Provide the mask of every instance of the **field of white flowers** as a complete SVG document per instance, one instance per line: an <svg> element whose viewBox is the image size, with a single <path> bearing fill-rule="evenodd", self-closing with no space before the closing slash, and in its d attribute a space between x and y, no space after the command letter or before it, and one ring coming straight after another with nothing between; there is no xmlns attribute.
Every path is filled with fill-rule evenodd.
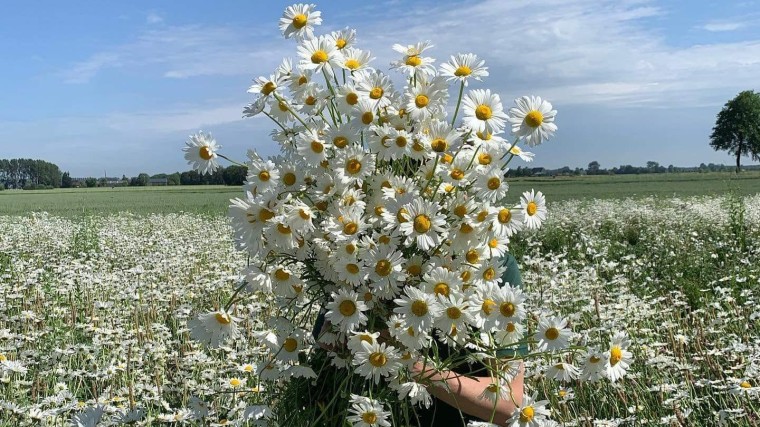
<svg viewBox="0 0 760 427"><path fill-rule="evenodd" d="M244 425L264 410L257 405L268 387L254 376L263 351L252 344L251 332L271 315L266 300L238 305L232 311L242 320L242 339L214 351L202 347L188 338L187 320L197 313L222 304L239 281L246 258L234 250L226 218L184 214L141 216L120 215L71 220L45 215L0 218L0 426L86 424L102 410L104 425L180 423L191 425ZM578 341L602 342L610 329L628 331L635 359L628 376L617 383L561 383L543 378L548 366L528 365L528 387L551 401L552 418L563 425L639 425L710 426L719 424L757 426L760 422L760 197L563 202L552 204L546 228L512 242L511 249L520 262L533 316L546 309L569 315Z"/></svg>

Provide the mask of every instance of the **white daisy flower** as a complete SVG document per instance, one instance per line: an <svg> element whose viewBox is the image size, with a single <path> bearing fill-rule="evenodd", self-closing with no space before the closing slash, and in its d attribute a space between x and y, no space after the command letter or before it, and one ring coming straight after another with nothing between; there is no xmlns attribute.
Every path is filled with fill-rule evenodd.
<svg viewBox="0 0 760 427"><path fill-rule="evenodd" d="M405 348L413 350L419 350L429 345L431 341L429 333L429 330L419 330L407 324L406 320L401 316L395 314L391 315L387 323L389 327L389 331L392 337L401 343Z"/></svg>
<svg viewBox="0 0 760 427"><path fill-rule="evenodd" d="M385 298L390 298L398 292L400 284L406 280L406 274L404 271L404 258L400 251L395 250L395 246L387 246L369 251L366 262L370 270L369 279L372 284L372 288L378 292L380 297Z"/></svg>
<svg viewBox="0 0 760 427"><path fill-rule="evenodd" d="M260 76L255 79L254 82L247 91L248 93L255 94L260 94L262 98L268 97L278 89L284 83L284 79L278 75L271 75L268 77Z"/></svg>
<svg viewBox="0 0 760 427"><path fill-rule="evenodd" d="M304 40L298 45L298 53L301 58L299 65L303 70L311 70L316 73L325 72L329 77L333 77L334 67L339 67L339 61L342 56L328 37L320 36L319 38L315 38Z"/></svg>
<svg viewBox="0 0 760 427"><path fill-rule="evenodd" d="M530 96L524 96L515 100L517 107L514 107L509 110L510 115L508 119L512 126L512 131L517 137L522 137L529 146L535 146L540 144L554 134L558 128L554 122L556 111L552 109L551 103L538 97Z"/></svg>
<svg viewBox="0 0 760 427"><path fill-rule="evenodd" d="M421 77L428 76L434 76L436 72L434 65L435 59L428 57L423 57L421 53L434 46L428 41L424 42L419 42L413 45L409 45L405 46L400 44L393 44L393 50L404 55L401 59L391 63L391 68L396 68L413 78L416 74Z"/></svg>
<svg viewBox="0 0 760 427"><path fill-rule="evenodd" d="M547 211L545 198L541 191L535 193L532 189L530 192L526 191L521 197L520 207L525 216L524 224L529 229L538 229L546 219Z"/></svg>
<svg viewBox="0 0 760 427"><path fill-rule="evenodd" d="M395 387L400 399L410 398L409 399L412 405L420 405L429 408L432 404L432 397L425 386L417 382L411 381L409 382L402 383Z"/></svg>
<svg viewBox="0 0 760 427"><path fill-rule="evenodd" d="M524 338L524 334L525 328L521 322L513 321L505 321L503 324L501 329L497 330L494 334L494 340L496 345L501 346L510 346L520 341Z"/></svg>
<svg viewBox="0 0 760 427"><path fill-rule="evenodd" d="M377 342L373 344L362 342L362 350L355 354L352 364L356 366L355 372L367 379L373 379L374 383L378 384L381 377L388 377L395 374L401 366L399 355L395 347L382 343Z"/></svg>
<svg viewBox="0 0 760 427"><path fill-rule="evenodd" d="M255 151L249 150L248 153L249 160L246 164L248 170L246 186L245 189L255 195L272 193L277 191L279 184L279 171L275 163L270 160L262 160Z"/></svg>
<svg viewBox="0 0 760 427"><path fill-rule="evenodd" d="M500 378L498 379L492 379L489 385L486 386L483 391L479 396L480 399L484 399L489 401L495 404L498 400L507 400L511 401L511 393L509 384L504 381L504 380Z"/></svg>
<svg viewBox="0 0 760 427"><path fill-rule="evenodd" d="M423 200L418 198L403 206L407 213L401 214L406 221L399 224L399 231L406 236L406 244L416 243L419 249L426 251L434 248L440 244L442 239L446 237L446 219L444 215L438 211L438 205L429 201Z"/></svg>
<svg viewBox="0 0 760 427"><path fill-rule="evenodd" d="M339 279L353 286L358 286L362 284L366 281L368 275L364 263L355 257L347 256L339 256L332 265L337 274Z"/></svg>
<svg viewBox="0 0 760 427"><path fill-rule="evenodd" d="M448 99L448 91L442 79L435 78L428 82L422 81L418 81L417 85L410 87L405 93L405 101L404 106L405 110L414 121L423 121L432 118L442 118Z"/></svg>
<svg viewBox="0 0 760 427"><path fill-rule="evenodd" d="M394 90L390 77L376 70L354 74L354 83L357 91L362 97L370 100L373 104L375 109L382 108L389 106L391 102L391 96Z"/></svg>
<svg viewBox="0 0 760 427"><path fill-rule="evenodd" d="M348 49L352 47L356 41L356 30L354 29L346 28L338 31L333 31L329 36L334 42L336 48L344 52Z"/></svg>
<svg viewBox="0 0 760 427"><path fill-rule="evenodd" d="M352 425L352 427L390 427L391 423L387 420L391 415L383 406L379 401L351 394L350 406L349 411L350 415L346 418Z"/></svg>
<svg viewBox="0 0 760 427"><path fill-rule="evenodd" d="M357 293L348 289L341 289L336 293L332 293L331 300L326 307L328 311L325 316L326 320L330 321L335 327L339 328L341 332L346 333L349 331L354 330L364 325L367 321L367 317L364 313L368 309Z"/></svg>
<svg viewBox="0 0 760 427"><path fill-rule="evenodd" d="M523 210L519 207L512 208L502 207L491 207L489 211L489 222L494 232L501 235L512 236L523 228L525 221L525 215Z"/></svg>
<svg viewBox="0 0 760 427"><path fill-rule="evenodd" d="M538 351L544 351L563 350L569 346L569 339L571 335L571 331L567 327L567 320L560 317L553 317L549 318L541 318L539 321L539 326L534 338L538 342L537 347Z"/></svg>
<svg viewBox="0 0 760 427"><path fill-rule="evenodd" d="M451 295L461 292L462 283L460 277L455 271L451 271L443 267L436 267L423 275L423 284L427 293L433 294L437 297L443 296L443 297L447 298Z"/></svg>
<svg viewBox="0 0 760 427"><path fill-rule="evenodd" d="M279 28L282 32L285 38L295 38L299 40L306 39L310 39L314 37L313 32L313 27L322 24L321 12L315 10L316 5L312 4L295 4L286 8L279 22Z"/></svg>
<svg viewBox="0 0 760 427"><path fill-rule="evenodd" d="M574 365L562 362L559 362L548 367L546 373L546 377L559 381L566 382L570 382L576 380L580 375L580 370L576 367Z"/></svg>
<svg viewBox="0 0 760 427"><path fill-rule="evenodd" d="M208 344L212 347L218 347L225 340L229 338L237 338L239 334L237 323L240 320L232 316L224 310L219 310L201 314L197 318L187 321L191 338L202 343Z"/></svg>
<svg viewBox="0 0 760 427"><path fill-rule="evenodd" d="M401 297L393 300L397 305L393 312L402 315L407 325L417 331L424 331L432 327L433 323L441 314L443 309L440 304L436 299L434 295L426 293L418 289L411 287L407 287Z"/></svg>
<svg viewBox="0 0 760 427"><path fill-rule="evenodd" d="M355 106L357 105L360 99L360 96L352 82L347 82L336 89L335 102L339 113L346 115L351 115Z"/></svg>
<svg viewBox="0 0 760 427"><path fill-rule="evenodd" d="M468 84L468 80L472 78L481 82L481 77L489 76L488 67L484 67L485 61L478 59L477 55L471 53L461 54L461 53L451 57L450 61L445 63L441 64L440 69L441 76L446 77L450 81L461 81L466 87Z"/></svg>
<svg viewBox="0 0 760 427"><path fill-rule="evenodd" d="M495 134L502 130L508 117L504 111L500 100L499 95L491 93L490 89L482 90L478 89L469 91L462 101L462 107L464 115L464 124L475 132L479 132Z"/></svg>
<svg viewBox="0 0 760 427"><path fill-rule="evenodd" d="M376 102L371 99L362 96L354 106L351 113L354 118L352 122L358 129L365 129L374 124L378 118L377 111Z"/></svg>
<svg viewBox="0 0 760 427"><path fill-rule="evenodd" d="M583 355L581 358L583 361L581 376L581 380L586 381L595 382L603 378L606 373L606 365L608 361L608 358L605 353L593 348L589 348Z"/></svg>
<svg viewBox="0 0 760 427"><path fill-rule="evenodd" d="M217 161L217 152L221 147L210 134L206 134L201 131L197 134L190 135L190 140L186 142L186 147L182 148L185 153L184 157L192 167L196 171L203 174L210 174L216 171L220 166Z"/></svg>
<svg viewBox="0 0 760 427"><path fill-rule="evenodd" d="M541 427L550 415L550 410L545 407L549 402L546 400L536 401L535 395L531 396L524 395L522 404L513 414L511 418L506 422L509 427Z"/></svg>
<svg viewBox="0 0 760 427"><path fill-rule="evenodd" d="M519 146L515 145L511 147L510 152L511 155L515 155L520 157L523 161L528 162L532 162L535 155L535 154L531 152L523 151Z"/></svg>
<svg viewBox="0 0 760 427"><path fill-rule="evenodd" d="M605 353L606 365L605 363L606 374L610 381L615 382L623 377L633 361L633 356L631 352L627 350L630 344L630 340L626 332L617 332L612 338L610 344L610 349Z"/></svg>
<svg viewBox="0 0 760 427"><path fill-rule="evenodd" d="M442 153L456 149L460 141L460 132L455 129L445 122L438 120L434 120L428 124L427 132L424 134L424 139L425 145L429 147L434 153Z"/></svg>
<svg viewBox="0 0 760 427"><path fill-rule="evenodd" d="M351 331L346 345L350 351L354 354L362 350L363 351L362 342L366 342L370 344L377 343L380 336L380 332L371 332L364 330L366 331Z"/></svg>
<svg viewBox="0 0 760 427"><path fill-rule="evenodd" d="M299 133L296 140L298 153L302 156L309 166L314 167L319 166L321 162L327 158L328 149L330 146L323 136L317 130L310 130Z"/></svg>
<svg viewBox="0 0 760 427"><path fill-rule="evenodd" d="M375 161L374 157L359 146L352 146L346 148L338 153L334 165L334 170L338 181L344 186L355 185L361 186L364 180L375 172Z"/></svg>
<svg viewBox="0 0 760 427"><path fill-rule="evenodd" d="M493 203L502 199L506 196L509 186L505 179L503 170L498 166L493 166L488 169L479 173L474 183L474 188L476 192L476 197L486 200Z"/></svg>

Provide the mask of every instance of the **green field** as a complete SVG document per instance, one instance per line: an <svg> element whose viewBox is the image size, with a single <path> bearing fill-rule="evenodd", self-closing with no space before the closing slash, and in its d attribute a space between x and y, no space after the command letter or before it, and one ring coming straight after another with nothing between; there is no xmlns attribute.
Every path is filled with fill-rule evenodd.
<svg viewBox="0 0 760 427"><path fill-rule="evenodd" d="M220 214L226 212L229 199L243 194L240 188L220 186L183 186L179 187L144 187L65 189L30 191L0 191L0 215L19 215L45 211L55 215L70 217L92 214L116 213L129 211L138 214L186 212L197 213ZM705 195L720 195L732 190L742 194L760 194L760 171L751 171L737 176L732 173L692 173L632 175L518 178L510 180L511 192L516 201L518 193L533 188L543 192L550 201L577 199L615 199L652 196L670 197L675 196L683 197Z"/></svg>

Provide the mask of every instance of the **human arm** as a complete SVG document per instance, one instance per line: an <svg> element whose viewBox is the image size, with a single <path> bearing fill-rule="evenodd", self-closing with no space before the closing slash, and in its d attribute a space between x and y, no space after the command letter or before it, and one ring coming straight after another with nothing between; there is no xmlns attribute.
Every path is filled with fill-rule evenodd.
<svg viewBox="0 0 760 427"><path fill-rule="evenodd" d="M417 362L412 368L412 375L429 383L427 389L429 393L438 399L460 410L464 413L500 425L506 425L506 421L513 413L518 406L522 404L523 392L524 370L521 363L517 374L506 386L508 397L498 399L495 406L492 400L481 397L486 388L494 382L494 378L487 376L465 376L450 370L443 370L437 371L429 366L425 366L422 362Z"/></svg>

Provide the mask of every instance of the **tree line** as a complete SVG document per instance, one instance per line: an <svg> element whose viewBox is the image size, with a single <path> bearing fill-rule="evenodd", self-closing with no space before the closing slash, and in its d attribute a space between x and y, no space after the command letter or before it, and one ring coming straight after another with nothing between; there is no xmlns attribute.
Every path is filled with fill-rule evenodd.
<svg viewBox="0 0 760 427"><path fill-rule="evenodd" d="M141 173L133 177L128 177L124 174L121 178L111 177L103 177L99 178L91 177L80 179L72 178L68 172L63 173L61 181L61 188L82 187L147 186L151 184L151 180L157 181L169 186L180 185L225 185L236 186L244 184L247 174L247 167L233 165L226 167L221 167L211 174L203 175L193 170L182 172L151 174Z"/></svg>
<svg viewBox="0 0 760 427"><path fill-rule="evenodd" d="M0 188L24 188L28 189L45 188L60 188L62 176L60 168L55 164L43 160L27 159L0 159Z"/></svg>

